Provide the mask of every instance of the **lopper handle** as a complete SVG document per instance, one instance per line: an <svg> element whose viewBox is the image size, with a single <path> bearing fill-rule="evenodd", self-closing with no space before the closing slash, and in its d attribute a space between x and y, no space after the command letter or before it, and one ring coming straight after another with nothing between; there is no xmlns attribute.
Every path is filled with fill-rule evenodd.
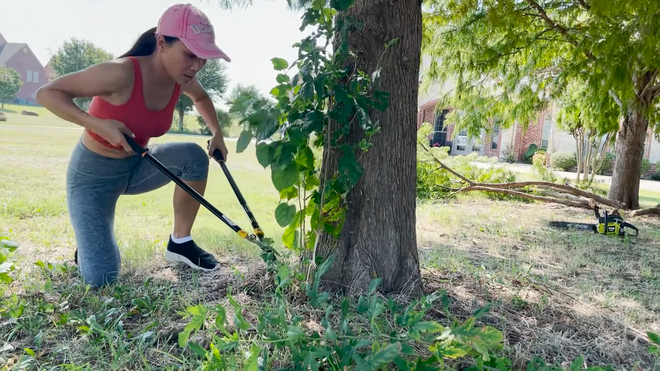
<svg viewBox="0 0 660 371"><path fill-rule="evenodd" d="M219 162L224 162L224 159L220 150L219 149L215 149L212 155L215 160ZM208 140L207 143L207 149L210 148L210 140Z"/></svg>
<svg viewBox="0 0 660 371"><path fill-rule="evenodd" d="M147 150L141 146L130 136L124 133L124 135L128 143L134 152L138 153L138 154L142 155L147 152Z"/></svg>

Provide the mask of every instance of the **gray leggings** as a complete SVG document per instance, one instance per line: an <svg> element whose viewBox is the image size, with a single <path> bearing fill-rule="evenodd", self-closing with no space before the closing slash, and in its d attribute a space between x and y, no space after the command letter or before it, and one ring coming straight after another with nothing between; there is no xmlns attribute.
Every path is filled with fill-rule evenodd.
<svg viewBox="0 0 660 371"><path fill-rule="evenodd" d="M116 204L120 195L136 195L157 189L172 181L149 162L138 155L123 159L109 158L92 152L79 142L73 151L67 170L66 182L68 211L74 231L78 250L78 263L80 272L85 282L94 286L100 286L114 281L120 273L120 256L114 233L114 223ZM149 148L150 153L171 170L174 174L187 181L198 181L206 179L209 167L209 158L206 151L196 143L169 143L154 145Z"/></svg>

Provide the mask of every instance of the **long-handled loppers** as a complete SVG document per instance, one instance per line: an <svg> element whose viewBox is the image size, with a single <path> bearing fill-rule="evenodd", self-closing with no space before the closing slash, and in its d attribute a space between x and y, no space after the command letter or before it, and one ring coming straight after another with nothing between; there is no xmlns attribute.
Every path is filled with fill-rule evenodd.
<svg viewBox="0 0 660 371"><path fill-rule="evenodd" d="M221 220L242 238L255 244L261 248L262 252L262 257L267 262L273 262L277 260L277 251L273 249L271 240L264 238L264 234L236 184L227 167L220 151L216 149L213 154L214 160L219 163L241 205L250 219L254 232L255 233L251 234L244 230L211 204L195 190L174 174L163 164L157 159L146 149L141 146L132 138L125 134L128 143L134 151L147 160L167 176L213 214Z"/></svg>

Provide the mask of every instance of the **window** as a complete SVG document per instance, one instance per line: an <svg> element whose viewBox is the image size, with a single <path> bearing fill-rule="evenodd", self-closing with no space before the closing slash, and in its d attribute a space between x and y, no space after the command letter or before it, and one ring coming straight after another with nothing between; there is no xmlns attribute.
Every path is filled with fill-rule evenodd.
<svg viewBox="0 0 660 371"><path fill-rule="evenodd" d="M445 117L449 110L444 110L435 118L434 125L434 132L432 141L431 146L445 146L447 138L447 134L445 124Z"/></svg>
<svg viewBox="0 0 660 371"><path fill-rule="evenodd" d="M28 70L27 73L27 82L32 82L32 71Z"/></svg>
<svg viewBox="0 0 660 371"><path fill-rule="evenodd" d="M493 129L493 133L491 139L491 149L494 150L498 148L499 136L500 128L499 124L495 124Z"/></svg>
<svg viewBox="0 0 660 371"><path fill-rule="evenodd" d="M33 80L32 82L38 83L39 81L39 73L37 71L33 71Z"/></svg>
<svg viewBox="0 0 660 371"><path fill-rule="evenodd" d="M552 117L550 114L546 114L542 130L541 147L542 148L547 149L550 136L551 127L552 123Z"/></svg>

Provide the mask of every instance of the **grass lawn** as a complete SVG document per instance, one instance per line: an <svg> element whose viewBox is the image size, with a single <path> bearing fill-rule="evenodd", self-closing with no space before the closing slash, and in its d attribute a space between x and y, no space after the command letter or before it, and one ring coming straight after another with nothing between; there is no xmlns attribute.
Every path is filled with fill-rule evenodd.
<svg viewBox="0 0 660 371"><path fill-rule="evenodd" d="M221 304L230 309L225 295L231 286L236 300L254 311L245 314L252 317L265 303L248 289L237 293L236 288L258 281L263 272L257 249L241 240L202 206L193 234L199 244L211 250L224 264L219 271L201 274L164 260L165 241L172 228L172 184L147 194L119 198L115 228L122 256L122 276L116 285L89 292L80 282L73 259L75 240L68 219L65 201L65 173L70 153L82 130L39 109L40 117L20 116L20 107L5 106L9 121L0 123L0 233L20 245L15 253L17 277L0 306L0 364L16 369L137 370L194 369L200 358L179 348L176 335L186 323L181 314L188 306ZM504 331L504 353L514 361L513 369L523 369L535 356L551 364L567 366L580 355L588 366L610 364L616 369L660 370L660 360L649 354L645 331L660 332L660 223L651 217L629 220L640 229L640 237L622 240L595 235L554 231L545 227L550 220L595 222L591 212L548 204L493 201L478 195L461 195L455 200L440 203L420 202L417 211L417 238L426 292L446 292L448 313L439 302L435 319L447 325L453 319L463 320L488 303L491 310L477 321ZM264 231L280 247L283 229L275 222L274 213L279 197L270 180L270 172L258 164L252 147L241 154L235 153L235 142L231 141L228 166ZM249 222L218 165L212 163L206 198L244 228L250 230ZM206 137L169 134L152 142L194 141L205 147Z"/></svg>

